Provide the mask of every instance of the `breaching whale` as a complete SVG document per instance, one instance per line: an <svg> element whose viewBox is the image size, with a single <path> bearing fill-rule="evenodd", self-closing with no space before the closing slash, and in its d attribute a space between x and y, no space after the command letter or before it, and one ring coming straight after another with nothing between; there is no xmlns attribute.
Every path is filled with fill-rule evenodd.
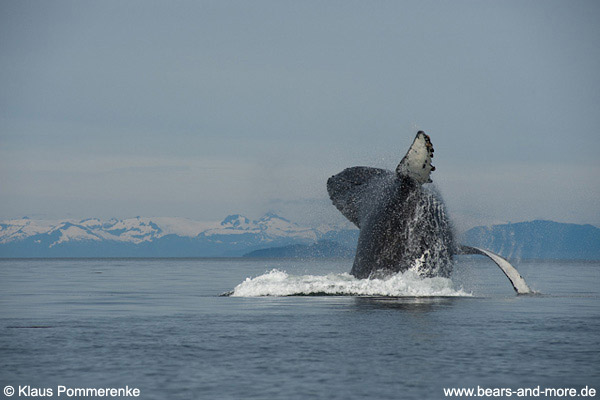
<svg viewBox="0 0 600 400"><path fill-rule="evenodd" d="M408 151L394 171L362 166L348 168L328 179L327 189L332 202L340 212L360 229L356 253L351 274L357 278L371 278L415 268L424 276L431 277L436 276L449 277L453 267L452 257L456 254L478 254L487 256L499 266L511 282L516 292L520 294L531 292L521 275L509 262L498 255L486 250L458 244L455 240L450 222L440 195L431 185L423 185L432 182L429 175L436 169L431 163L434 151L430 138L424 131L419 131Z"/></svg>

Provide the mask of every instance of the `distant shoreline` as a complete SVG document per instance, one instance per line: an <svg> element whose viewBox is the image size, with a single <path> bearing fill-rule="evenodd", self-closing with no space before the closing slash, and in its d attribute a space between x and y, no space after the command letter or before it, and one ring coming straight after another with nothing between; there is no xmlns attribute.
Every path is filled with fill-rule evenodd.
<svg viewBox="0 0 600 400"><path fill-rule="evenodd" d="M245 257L242 256L238 257L0 257L0 262L7 261L26 261L49 260L53 261L100 260L121 261L166 260L180 260L225 261L229 260L234 261L239 261L241 260L253 262L280 260L290 261L290 260L303 262L316 261L328 261L343 260L352 261L353 257L258 257ZM600 262L600 259L564 258L512 258L520 262L561 262L570 261L592 263ZM476 255L459 255L460 257L480 257Z"/></svg>

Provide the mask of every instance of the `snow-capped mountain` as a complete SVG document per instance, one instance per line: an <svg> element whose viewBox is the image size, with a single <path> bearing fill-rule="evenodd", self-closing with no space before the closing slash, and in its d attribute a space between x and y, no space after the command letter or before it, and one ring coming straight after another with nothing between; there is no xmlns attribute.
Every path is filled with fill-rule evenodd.
<svg viewBox="0 0 600 400"><path fill-rule="evenodd" d="M139 217L125 220L112 220L104 222L97 219L88 219L79 221L69 220L55 221L33 220L26 217L18 220L4 221L0 224L0 243L4 244L15 241L22 240L39 235L45 235L57 238L49 246L53 246L72 241L84 241L89 240L96 241L109 240L135 243L139 243L163 236L162 229L153 222Z"/></svg>
<svg viewBox="0 0 600 400"><path fill-rule="evenodd" d="M310 241L316 241L319 235L315 229L311 228L302 227L284 218L272 213L268 213L257 221L251 221L247 218L239 214L227 216L221 223L219 227L208 229L200 234L206 237L217 237L223 235L258 235L263 242L270 242L278 239L287 238Z"/></svg>
<svg viewBox="0 0 600 400"><path fill-rule="evenodd" d="M270 212L256 221L238 214L228 216L220 222L203 222L180 218L158 217L138 217L120 220L114 219L106 221L96 219L48 221L25 218L0 222L0 257L121 257L138 256L142 257L237 256L257 249L275 245L307 244L341 235L342 241L353 235L349 230L323 226L318 228L304 227Z"/></svg>

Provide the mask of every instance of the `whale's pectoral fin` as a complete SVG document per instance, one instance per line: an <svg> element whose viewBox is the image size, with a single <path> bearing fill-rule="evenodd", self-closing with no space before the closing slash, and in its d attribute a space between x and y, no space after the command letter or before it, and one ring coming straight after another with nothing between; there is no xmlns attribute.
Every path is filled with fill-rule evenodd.
<svg viewBox="0 0 600 400"><path fill-rule="evenodd" d="M329 178L327 182L327 187L328 193L333 203L341 213L358 227L360 228L360 211L363 207L363 202L368 201L368 196L365 191L369 183L375 178L387 176L393 174L389 170L367 167L354 167L346 169L340 173Z"/></svg>
<svg viewBox="0 0 600 400"><path fill-rule="evenodd" d="M515 291L519 294L528 294L533 293L520 274L507 260L496 254L484 249L461 245L460 250L460 254L476 254L483 255L488 257L497 264L510 281Z"/></svg>
<svg viewBox="0 0 600 400"><path fill-rule="evenodd" d="M396 169L396 173L402 176L406 176L411 178L420 184L431 182L430 176L431 172L435 170L435 167L431 165L434 150L431 142L429 136L422 131L419 131L416 136L410 148Z"/></svg>

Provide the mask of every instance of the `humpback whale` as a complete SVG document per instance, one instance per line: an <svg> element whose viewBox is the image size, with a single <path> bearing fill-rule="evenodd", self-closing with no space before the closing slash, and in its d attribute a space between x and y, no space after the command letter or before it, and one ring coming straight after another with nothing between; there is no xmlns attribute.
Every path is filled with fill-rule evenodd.
<svg viewBox="0 0 600 400"><path fill-rule="evenodd" d="M394 171L362 166L348 168L328 179L327 188L330 198L337 209L360 230L356 253L351 274L360 279L383 276L414 268L422 275L428 277L438 276L449 277L453 267L453 256L457 254L477 254L487 256L498 265L511 282L516 292L522 294L532 292L517 270L505 259L487 250L456 244L450 221L440 195L432 185L425 185L432 182L430 175L436 169L431 163L435 152L430 137L420 130L409 149Z"/></svg>

